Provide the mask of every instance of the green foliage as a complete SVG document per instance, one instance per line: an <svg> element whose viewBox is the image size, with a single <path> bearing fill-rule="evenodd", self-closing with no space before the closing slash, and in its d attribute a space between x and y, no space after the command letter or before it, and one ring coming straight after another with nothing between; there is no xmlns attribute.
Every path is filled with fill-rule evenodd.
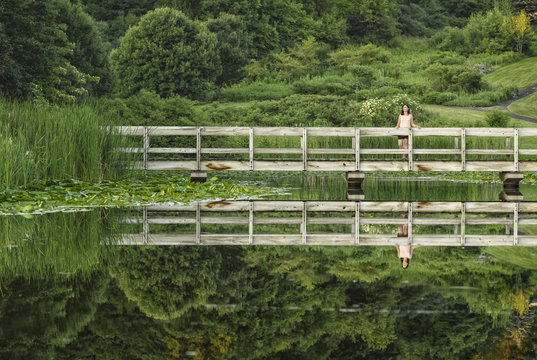
<svg viewBox="0 0 537 360"><path fill-rule="evenodd" d="M428 104L443 104L449 101L453 100L457 98L457 95L453 93L449 92L439 92L436 91L425 94L422 98L422 102Z"/></svg>
<svg viewBox="0 0 537 360"><path fill-rule="evenodd" d="M365 88L369 88L373 81L376 80L377 76L375 69L370 66L364 65L350 65L347 69L352 75L358 78Z"/></svg>
<svg viewBox="0 0 537 360"><path fill-rule="evenodd" d="M468 54L486 52L496 54L506 51L528 52L530 43L534 37L534 32L531 30L529 17L522 10L518 15L514 16L508 11L497 6L484 13L476 13L470 17L468 23L463 29L452 27L447 27L441 32L434 35L432 39L433 44L440 50L449 51L455 51L462 54Z"/></svg>
<svg viewBox="0 0 537 360"><path fill-rule="evenodd" d="M124 248L120 257L121 261L111 269L111 274L119 281L119 286L130 300L136 302L142 311L153 318L169 320L178 318L192 308L197 308L203 305L211 295L215 294L217 286L217 278L221 263L221 257L214 247L128 247Z"/></svg>
<svg viewBox="0 0 537 360"><path fill-rule="evenodd" d="M192 126L196 124L200 115L193 101L187 99L179 96L174 96L166 98L162 97L154 92L143 89L136 94L127 98L101 99L95 104L97 111L105 114L112 119L114 124L119 126L123 125L142 126Z"/></svg>
<svg viewBox="0 0 537 360"><path fill-rule="evenodd" d="M114 181L108 180L98 183L88 183L76 180L58 181L47 181L29 188L13 188L0 191L0 215L23 214L80 210L101 207L137 206L172 202L176 203L198 200L219 198L223 199L242 198L250 196L255 197L271 193L270 189L262 187L235 183L230 180L221 180L215 177L204 183L192 183L188 177L166 174L138 174L132 175L121 181Z"/></svg>
<svg viewBox="0 0 537 360"><path fill-rule="evenodd" d="M435 63L429 66L424 73L428 80L431 88L436 91L457 91L461 92L474 93L480 90L482 86L481 75L477 70L460 65L444 65Z"/></svg>
<svg viewBox="0 0 537 360"><path fill-rule="evenodd" d="M487 112L485 116L485 119L487 123L490 127L507 127L509 122L510 122L509 112L507 111L503 111L498 109L494 109Z"/></svg>
<svg viewBox="0 0 537 360"><path fill-rule="evenodd" d="M371 0L348 0L342 2L339 8L340 13L346 17L348 26L347 33L353 40L363 42L375 42L380 43L385 42L393 38L398 32L396 21L396 14L397 8L394 0L381 0L377 1Z"/></svg>
<svg viewBox="0 0 537 360"><path fill-rule="evenodd" d="M303 94L310 94L329 95L342 96L351 94L353 91L353 84L340 77L334 76L329 77L316 77L308 79L304 79L293 82L293 88L296 93Z"/></svg>
<svg viewBox="0 0 537 360"><path fill-rule="evenodd" d="M202 96L203 92L211 88L213 83L221 73L220 59L218 53L216 35L209 32L204 24L188 19L182 12L168 8L160 8L144 15L137 26L131 27L121 41L119 48L111 53L111 62L118 75L120 87L123 94L132 95L143 89L151 90L163 97L169 97L177 95L196 98Z"/></svg>
<svg viewBox="0 0 537 360"><path fill-rule="evenodd" d="M55 357L55 350L66 345L66 339L73 339L92 318L98 304L104 300L100 297L108 280L100 274L96 274L93 278L86 280L79 279L78 286L73 288L71 282L46 279L38 281L30 281L21 277L15 279L5 288L0 299L0 315L2 319L2 336L0 340L0 357L8 359L49 359Z"/></svg>
<svg viewBox="0 0 537 360"><path fill-rule="evenodd" d="M389 59L389 53L382 48L372 44L367 44L356 49L354 48L346 48L335 51L329 55L331 64L332 65L337 68L346 69L350 66L355 65L368 65L377 62L387 62Z"/></svg>
<svg viewBox="0 0 537 360"><path fill-rule="evenodd" d="M479 106L491 106L503 101L507 100L511 98L518 93L518 88L508 87L498 90L500 91L484 91L473 94L465 95L461 95L456 98L445 103L445 105L454 106L472 107Z"/></svg>
<svg viewBox="0 0 537 360"><path fill-rule="evenodd" d="M246 75L243 69L244 66L248 64L249 59L254 57L255 53L255 49L253 43L252 35L248 33L244 20L239 16L222 13L217 18L209 20L206 23L208 30L215 34L217 38L217 49L222 65L222 71L220 75L216 80L217 85L234 83L240 80Z"/></svg>
<svg viewBox="0 0 537 360"><path fill-rule="evenodd" d="M244 104L208 104L201 108L208 119L212 119L213 124L233 124L237 126L349 126L356 124L358 117L358 110L354 103L348 101L344 98L334 96L306 95L294 94L276 101L257 101Z"/></svg>
<svg viewBox="0 0 537 360"><path fill-rule="evenodd" d="M61 180L75 178L92 181L114 176L120 172L118 162L120 155L111 151L122 143L99 128L110 123L110 118L98 114L88 106L72 106L56 107L26 103L14 103L3 100L0 104L0 150L3 155L0 159L0 188L21 185L26 185L36 182L51 179Z"/></svg>
<svg viewBox="0 0 537 360"><path fill-rule="evenodd" d="M3 63L10 66L0 66L0 92L15 98L27 98L56 103L70 103L87 94L103 94L111 89L111 77L101 41L94 22L89 16L82 11L79 5L73 5L67 0L57 0L37 3L29 0L19 1L7 0L0 9L0 43L4 43L6 51L2 51Z"/></svg>
<svg viewBox="0 0 537 360"><path fill-rule="evenodd" d="M87 277L94 271L101 270L114 250L101 245L103 241L113 241L114 220L110 221L111 217L107 218L105 212L93 211L91 212L50 214L38 216L7 216L3 213L0 219L0 246L3 250L0 254L0 286L20 275L28 280L57 279L62 280L75 276ZM0 204L5 200L1 199Z"/></svg>
<svg viewBox="0 0 537 360"><path fill-rule="evenodd" d="M410 107L412 113L415 119L419 118L419 115L421 111L421 107L419 103L406 94L398 94L398 95L382 98L369 99L363 102L359 114L365 118L367 126L381 126L394 127L397 123L397 119L403 105L406 104ZM419 125L418 121L415 123Z"/></svg>
<svg viewBox="0 0 537 360"><path fill-rule="evenodd" d="M275 100L283 98L293 94L295 92L294 85L275 83L266 83L258 81L253 82L245 82L221 89L218 95L218 100L223 101L235 101L237 102L255 100Z"/></svg>
<svg viewBox="0 0 537 360"><path fill-rule="evenodd" d="M274 55L270 69L278 73L278 78L285 80L289 80L309 74L314 74L318 72L320 67L326 59L326 49L323 44L319 43L312 37L309 37L300 43L284 52Z"/></svg>

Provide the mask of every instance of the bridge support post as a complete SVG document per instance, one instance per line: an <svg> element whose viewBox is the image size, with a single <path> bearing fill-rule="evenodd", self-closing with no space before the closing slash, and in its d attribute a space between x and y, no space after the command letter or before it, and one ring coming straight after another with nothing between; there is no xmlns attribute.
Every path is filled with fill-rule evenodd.
<svg viewBox="0 0 537 360"><path fill-rule="evenodd" d="M347 200L356 201L365 200L365 196L362 187L362 183L365 177L365 173L361 172L346 172L347 190Z"/></svg>
<svg viewBox="0 0 537 360"><path fill-rule="evenodd" d="M203 171L193 171L191 172L190 181L193 182L198 182L202 183L207 181L207 172Z"/></svg>
<svg viewBox="0 0 537 360"><path fill-rule="evenodd" d="M500 199L503 201L523 201L523 196L519 190L519 182L523 179L524 175L519 172L501 172L499 176L503 184L503 190L500 194Z"/></svg>

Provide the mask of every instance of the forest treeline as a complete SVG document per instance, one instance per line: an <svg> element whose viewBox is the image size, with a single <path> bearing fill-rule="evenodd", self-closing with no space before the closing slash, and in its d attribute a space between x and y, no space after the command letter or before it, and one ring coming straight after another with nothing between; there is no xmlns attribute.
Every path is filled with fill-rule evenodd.
<svg viewBox="0 0 537 360"><path fill-rule="evenodd" d="M18 359L30 357L64 359L79 358L186 359L188 351L196 351L196 359L392 359L398 357L428 359L532 359L536 350L537 314L526 302L536 283L535 272L492 258L478 249L440 248L422 248L412 276L403 276L395 260L395 249L384 247L340 248L256 247L124 247L109 255L119 259L103 271L93 270L85 277L32 280L14 278L4 287L0 305L3 335L0 339L0 356ZM96 255L84 249L84 254L95 260Z"/></svg>
<svg viewBox="0 0 537 360"><path fill-rule="evenodd" d="M12 99L30 99L53 103L69 103L88 96L132 96L145 89L165 98L177 96L200 100L214 100L219 89L246 79L254 80L274 76L287 81L305 76L315 75L327 68L338 68L345 72L350 65L365 65L372 61L389 62L389 54L382 54L382 48L397 47L401 35L431 38L430 46L443 51L452 51L461 55L478 52L498 54L508 51L528 53L532 39L531 20L537 12L537 1L521 0L508 2L465 0L461 1L351 0L316 1L311 0L203 1L175 0L116 1L102 0L54 0L50 1L4 0L0 6L0 93ZM463 90L474 91L478 81L475 73L461 73L460 69L449 76L458 78ZM352 68L353 76L366 82L371 76L369 69ZM375 44L365 49L359 45ZM446 69L430 69L441 73Z"/></svg>

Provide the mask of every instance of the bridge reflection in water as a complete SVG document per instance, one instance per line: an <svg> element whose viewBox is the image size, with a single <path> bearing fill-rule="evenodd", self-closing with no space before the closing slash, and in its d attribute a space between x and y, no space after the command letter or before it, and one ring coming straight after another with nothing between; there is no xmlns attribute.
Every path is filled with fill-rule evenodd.
<svg viewBox="0 0 537 360"><path fill-rule="evenodd" d="M134 231L122 235L121 243L125 245L326 245L335 246L418 244L430 246L537 246L537 202L444 202L342 201L261 201L218 201L187 204L162 205L145 207L122 218L122 224L133 224Z"/></svg>

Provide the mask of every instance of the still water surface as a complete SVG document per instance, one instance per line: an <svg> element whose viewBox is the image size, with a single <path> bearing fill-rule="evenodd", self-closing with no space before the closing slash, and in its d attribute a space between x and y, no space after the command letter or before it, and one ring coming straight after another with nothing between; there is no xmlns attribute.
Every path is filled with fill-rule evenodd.
<svg viewBox="0 0 537 360"><path fill-rule="evenodd" d="M537 250L533 248L491 247L421 247L416 249L407 270L402 269L394 247L339 247L299 246L211 247L101 246L125 229L117 219L125 214L119 210L101 210L81 213L62 213L31 217L0 217L0 233L3 240L0 259L0 359L364 359L534 359L537 354ZM382 178L367 178L363 186L367 201L497 201L502 188L500 183L491 184L398 180ZM271 199L300 200L345 200L346 186L343 175L239 175L245 179L287 189L285 194ZM535 186L521 186L526 201L537 201Z"/></svg>

